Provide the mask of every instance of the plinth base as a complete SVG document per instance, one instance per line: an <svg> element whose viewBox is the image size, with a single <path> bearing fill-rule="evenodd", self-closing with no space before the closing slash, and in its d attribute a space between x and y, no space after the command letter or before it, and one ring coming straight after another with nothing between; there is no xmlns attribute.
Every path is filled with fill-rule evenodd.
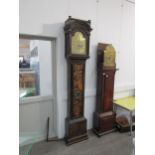
<svg viewBox="0 0 155 155"><path fill-rule="evenodd" d="M115 131L116 129L115 125L116 115L114 112L110 111L111 112L99 113L95 113L94 116L94 126L93 130L94 132L97 136L101 136L108 133Z"/></svg>
<svg viewBox="0 0 155 155"><path fill-rule="evenodd" d="M80 118L72 119L67 118L66 121L66 133L65 140L67 145L70 145L84 140L88 139L87 130L87 122L85 118L83 117Z"/></svg>
<svg viewBox="0 0 155 155"><path fill-rule="evenodd" d="M116 128L113 129L108 131L102 132L98 132L98 130L94 129L93 130L94 133L99 137L100 137L106 134L116 131Z"/></svg>

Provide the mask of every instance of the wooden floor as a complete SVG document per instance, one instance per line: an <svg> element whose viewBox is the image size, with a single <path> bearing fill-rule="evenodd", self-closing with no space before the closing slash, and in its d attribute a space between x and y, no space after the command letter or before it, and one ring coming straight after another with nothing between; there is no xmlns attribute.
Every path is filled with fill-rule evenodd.
<svg viewBox="0 0 155 155"><path fill-rule="evenodd" d="M132 137L128 135L130 134L128 133L124 133L114 132L103 136L99 138L91 132L89 132L88 135L89 135L89 139L86 140L69 146L66 146L63 140L57 141L45 142L41 142L34 144L31 151L29 155L132 155L133 148L132 143ZM20 151L21 153L21 149L22 149L21 147Z"/></svg>

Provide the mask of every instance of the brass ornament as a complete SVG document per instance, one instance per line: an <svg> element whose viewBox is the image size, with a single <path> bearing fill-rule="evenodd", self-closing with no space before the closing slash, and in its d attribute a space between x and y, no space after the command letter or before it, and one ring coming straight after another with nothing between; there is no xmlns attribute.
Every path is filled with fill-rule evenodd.
<svg viewBox="0 0 155 155"><path fill-rule="evenodd" d="M74 32L76 33L72 36L71 41L71 48L72 54L82 54L82 55L86 54L86 39L82 33L80 32Z"/></svg>
<svg viewBox="0 0 155 155"><path fill-rule="evenodd" d="M104 52L103 57L104 60L103 65L105 67L111 67L115 66L115 62L116 52L114 48L110 43L108 46L106 46L105 50L102 52Z"/></svg>

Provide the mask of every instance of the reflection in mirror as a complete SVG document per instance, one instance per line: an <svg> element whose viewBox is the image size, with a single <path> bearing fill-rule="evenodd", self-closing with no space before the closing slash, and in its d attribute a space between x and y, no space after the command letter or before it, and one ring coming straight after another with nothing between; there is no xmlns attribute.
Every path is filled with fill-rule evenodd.
<svg viewBox="0 0 155 155"><path fill-rule="evenodd" d="M52 47L52 42L50 41L44 40L24 39L20 38L19 41L19 97L22 98L34 96L39 96L37 95L43 96L52 95L52 71L51 73L52 68L51 57L52 52L51 51Z"/></svg>

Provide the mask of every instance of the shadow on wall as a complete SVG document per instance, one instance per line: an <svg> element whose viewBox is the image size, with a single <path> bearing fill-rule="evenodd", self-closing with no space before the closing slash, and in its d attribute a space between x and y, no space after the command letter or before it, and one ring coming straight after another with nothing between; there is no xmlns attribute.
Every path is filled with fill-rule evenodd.
<svg viewBox="0 0 155 155"><path fill-rule="evenodd" d="M64 27L64 23L56 23L54 24L44 24L43 26L43 30L41 34L41 35L46 36L55 37L56 39L56 52L54 53L53 54L56 60L56 79L54 80L59 81L56 83L57 87L57 92L56 91L57 97L57 102L54 101L55 106L57 110L56 111L55 115L57 132L58 138L63 137L64 135L65 125L64 123L67 116L67 108L66 101L64 104L64 99L68 98L67 97L67 64L65 56L65 44ZM57 93L58 91L60 93Z"/></svg>
<svg viewBox="0 0 155 155"><path fill-rule="evenodd" d="M55 37L57 41L57 46L56 44L57 48L56 46L57 49L56 49L58 61L57 63L58 65L62 65L62 66L64 70L64 65L66 65L65 52L65 43L64 28L64 23L56 23L54 24L44 24L43 26L43 30L41 34L41 35L46 36L46 35L51 37Z"/></svg>

